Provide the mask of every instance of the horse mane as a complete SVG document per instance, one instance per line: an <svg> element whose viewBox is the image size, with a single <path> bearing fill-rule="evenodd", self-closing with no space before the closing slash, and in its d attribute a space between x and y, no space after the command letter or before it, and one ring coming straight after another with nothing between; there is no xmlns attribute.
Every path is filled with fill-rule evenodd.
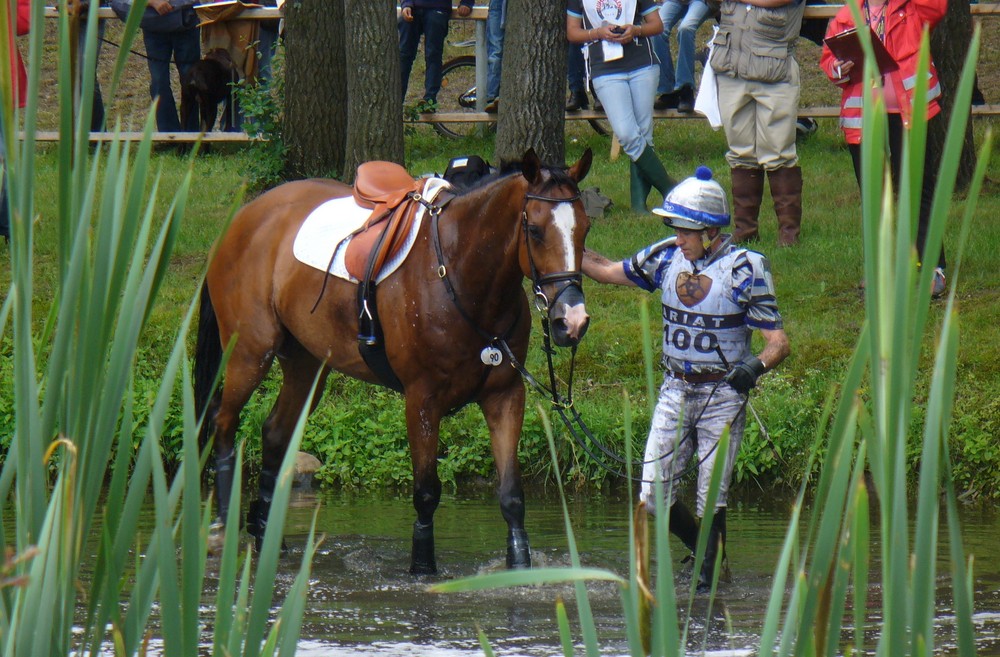
<svg viewBox="0 0 1000 657"><path fill-rule="evenodd" d="M524 169L521 161L501 162L497 171L481 178L473 184L461 189L458 196L464 196L479 190L495 182L516 175L520 175ZM570 177L566 168L548 165L543 165L541 170L549 175L543 180L539 193L545 193L554 187L566 185L576 185L575 181Z"/></svg>

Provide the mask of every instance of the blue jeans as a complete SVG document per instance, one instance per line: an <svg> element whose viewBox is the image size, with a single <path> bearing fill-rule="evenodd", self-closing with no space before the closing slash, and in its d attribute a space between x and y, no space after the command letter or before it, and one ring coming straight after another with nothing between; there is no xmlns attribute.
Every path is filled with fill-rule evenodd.
<svg viewBox="0 0 1000 657"><path fill-rule="evenodd" d="M585 81L585 63L581 48L579 44L568 43L567 48L567 75L568 85L571 93L586 92Z"/></svg>
<svg viewBox="0 0 1000 657"><path fill-rule="evenodd" d="M156 122L157 130L162 132L199 131L200 118L197 112L191 112L186 125L181 126L170 81L170 62L172 58L182 80L190 68L200 59L200 32L197 28L180 32L170 33L153 32L143 29L143 37L147 55L147 61L150 73L150 94L152 99L159 99L156 111Z"/></svg>
<svg viewBox="0 0 1000 657"><path fill-rule="evenodd" d="M694 87L695 38L699 27L709 15L709 6L701 0L691 0L687 5L676 0L665 0L658 10L663 24L663 32L658 39L654 39L654 49L661 63L661 73L657 93L665 93L687 86ZM671 30L677 25L678 43L677 65L675 70L670 54L669 37Z"/></svg>
<svg viewBox="0 0 1000 657"><path fill-rule="evenodd" d="M443 50L449 27L449 12L436 10L412 8L413 22L407 22L400 19L398 25L400 41L400 56L402 96L405 101L410 73L415 59L421 36L424 36L425 66L425 82L423 99L428 100L435 100L441 86Z"/></svg>
<svg viewBox="0 0 1000 657"><path fill-rule="evenodd" d="M487 58L488 68L486 101L490 101L499 96L500 81L502 68L502 58L505 29L506 10L507 0L490 0L486 26L487 42Z"/></svg>
<svg viewBox="0 0 1000 657"><path fill-rule="evenodd" d="M648 145L653 144L653 128L652 115L657 81L659 74L656 64L628 72L607 74L592 79L594 90L603 106L614 133L618 138L622 148L633 161L637 160Z"/></svg>

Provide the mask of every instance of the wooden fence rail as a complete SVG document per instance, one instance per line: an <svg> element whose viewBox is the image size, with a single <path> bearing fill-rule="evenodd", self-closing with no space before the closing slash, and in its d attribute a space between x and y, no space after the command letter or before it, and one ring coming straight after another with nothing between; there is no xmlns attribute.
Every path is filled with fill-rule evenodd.
<svg viewBox="0 0 1000 657"><path fill-rule="evenodd" d="M475 21L476 86L484 89L486 85L486 40L485 27L488 7L476 6L468 17L462 18L453 13L452 20ZM443 112L418 115L414 122L421 123L486 123L496 121L498 115L482 112L485 99L477 95L477 111L463 112ZM153 132L153 140L167 142L192 142L198 140L209 142L246 142L258 139L239 132L213 132L206 133L174 132ZM281 18L284 14L277 8L246 9L239 15L240 19L259 20ZM805 18L832 18L843 5L808 5L805 10ZM799 115L814 118L837 117L840 109L835 106L800 107ZM991 16L1000 16L1000 2L971 4L970 11L974 17ZM655 119L702 119L701 115L680 113L675 110L654 110L653 115ZM602 119L607 118L603 112L591 110L567 113L567 121ZM972 111L973 116L1000 116L1000 104L973 106ZM89 139L93 142L107 141L115 137L113 132L92 132ZM36 134L36 141L58 141L58 132L41 132ZM100 18L117 19L114 13L109 7L102 7L97 11ZM50 6L45 9L45 18L59 18L59 9ZM139 140L143 133L127 132L121 134L120 138L128 140Z"/></svg>

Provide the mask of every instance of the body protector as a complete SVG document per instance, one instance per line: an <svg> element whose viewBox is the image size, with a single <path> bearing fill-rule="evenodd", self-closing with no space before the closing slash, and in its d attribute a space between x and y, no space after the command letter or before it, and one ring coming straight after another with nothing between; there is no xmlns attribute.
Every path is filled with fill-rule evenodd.
<svg viewBox="0 0 1000 657"><path fill-rule="evenodd" d="M687 374L716 372L721 373L750 355L750 341L752 328L779 329L784 325L775 300L774 284L768 261L762 254L725 243L713 254L692 263L686 260L671 238L645 248L624 262L625 274L638 286L648 291L661 290L664 331L663 341L664 365L671 370Z"/></svg>

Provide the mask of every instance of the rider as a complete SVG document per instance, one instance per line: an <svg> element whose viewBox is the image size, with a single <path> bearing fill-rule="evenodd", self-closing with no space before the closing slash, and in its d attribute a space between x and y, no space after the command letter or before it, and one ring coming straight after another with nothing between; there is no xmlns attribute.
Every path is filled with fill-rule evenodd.
<svg viewBox="0 0 1000 657"><path fill-rule="evenodd" d="M719 547L724 554L727 494L733 466L743 435L749 391L764 372L777 366L790 353L789 344L777 306L769 262L764 255L732 244L732 236L720 231L731 222L726 195L709 168L703 166L669 192L662 207L653 210L677 235L646 247L627 260L613 262L591 250L584 252L582 271L597 282L634 286L662 293L664 363L666 370L647 441L640 498L651 512L655 507L653 483L658 473L665 485L670 529L693 552L696 547L699 523L682 502L672 498L671 489L696 451L698 463L697 516L704 517L716 446L727 425L730 429L730 441L698 588L704 590L711 585ZM751 354L750 345L753 328L761 331L765 344L758 357Z"/></svg>

